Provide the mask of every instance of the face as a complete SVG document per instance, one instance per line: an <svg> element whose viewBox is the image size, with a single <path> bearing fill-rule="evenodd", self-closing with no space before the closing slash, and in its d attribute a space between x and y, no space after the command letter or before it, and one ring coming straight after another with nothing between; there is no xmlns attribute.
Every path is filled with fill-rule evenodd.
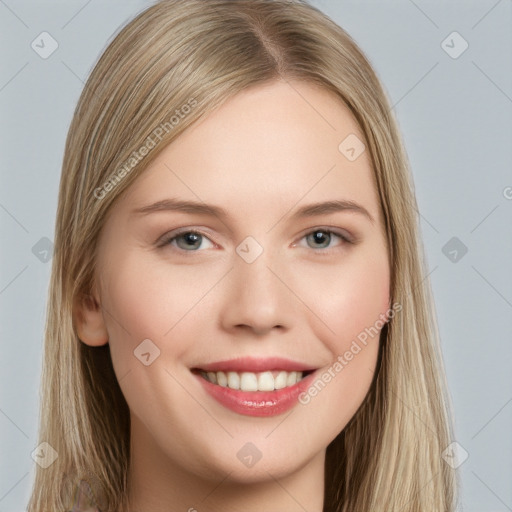
<svg viewBox="0 0 512 512"><path fill-rule="evenodd" d="M379 205L368 152L359 153L356 141L364 137L349 110L332 93L302 82L272 82L244 91L178 136L113 205L100 236L97 258L96 300L101 306L101 322L109 342L115 372L131 412L132 446L143 444L148 457L162 468L174 468L206 479L230 472L232 480L251 481L282 477L324 456L326 447L346 425L362 403L373 378L378 352L378 335L368 336L368 329L380 329L389 306L389 264ZM176 203L195 202L202 208L176 208ZM331 202L330 207L311 205Z"/></svg>

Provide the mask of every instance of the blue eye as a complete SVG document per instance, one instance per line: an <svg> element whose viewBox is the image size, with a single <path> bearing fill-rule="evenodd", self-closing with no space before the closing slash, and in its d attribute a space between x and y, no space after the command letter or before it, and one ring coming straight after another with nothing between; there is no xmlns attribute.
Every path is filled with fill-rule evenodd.
<svg viewBox="0 0 512 512"><path fill-rule="evenodd" d="M315 229L303 237L308 242L308 246L314 249L320 249L331 248L329 243L333 240L333 236L341 240L343 242L337 245L343 245L343 243L351 243L348 237L340 233L337 233L331 230L325 229ZM313 246L309 244L310 240L312 242ZM318 244L321 246L314 246L314 244Z"/></svg>
<svg viewBox="0 0 512 512"><path fill-rule="evenodd" d="M174 236L164 239L161 245L163 246L170 245L174 245L173 242L176 242L177 247L185 251L190 252L196 251L200 248L201 244L204 240L209 240L206 236L199 232L195 231L184 231Z"/></svg>
<svg viewBox="0 0 512 512"><path fill-rule="evenodd" d="M189 230L182 231L172 236L165 237L157 246L164 247L168 245L175 247L179 250L187 252L197 252L200 248L205 249L212 248L213 244L207 236L199 231ZM347 243L352 244L352 240L346 235L328 229L318 228L303 236L300 240L306 239L309 248L322 250L334 248L331 243L335 238L340 240L339 246ZM204 247L203 242L207 242L211 245Z"/></svg>

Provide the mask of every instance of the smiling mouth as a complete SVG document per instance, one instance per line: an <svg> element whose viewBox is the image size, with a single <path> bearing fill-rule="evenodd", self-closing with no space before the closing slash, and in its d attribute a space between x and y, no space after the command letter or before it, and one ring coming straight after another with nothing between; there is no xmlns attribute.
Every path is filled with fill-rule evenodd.
<svg viewBox="0 0 512 512"><path fill-rule="evenodd" d="M289 371L279 370L259 372L214 371L205 371L201 369L193 369L192 371L211 383L218 386L246 392L265 391L275 391L293 386L312 373L315 370L301 371Z"/></svg>

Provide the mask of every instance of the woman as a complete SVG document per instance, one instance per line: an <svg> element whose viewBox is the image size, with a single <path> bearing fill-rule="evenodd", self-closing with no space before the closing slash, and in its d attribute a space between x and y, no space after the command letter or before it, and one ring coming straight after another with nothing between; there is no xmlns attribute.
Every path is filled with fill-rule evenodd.
<svg viewBox="0 0 512 512"><path fill-rule="evenodd" d="M49 443L59 456L48 468L38 468L29 510L163 511L169 510L452 511L455 506L455 475L441 455L453 437L433 310L417 226L416 204L406 158L387 98L366 57L343 30L311 5L280 0L163 0L144 11L119 32L99 60L82 93L68 134L60 188L43 371L40 441Z"/></svg>

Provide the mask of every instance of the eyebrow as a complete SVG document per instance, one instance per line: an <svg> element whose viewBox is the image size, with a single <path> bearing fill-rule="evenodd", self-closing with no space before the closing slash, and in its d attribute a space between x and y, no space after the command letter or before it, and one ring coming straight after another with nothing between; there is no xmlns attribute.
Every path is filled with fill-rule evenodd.
<svg viewBox="0 0 512 512"><path fill-rule="evenodd" d="M229 217L228 212L222 207L201 202L179 200L171 198L158 201L154 203L132 210L129 215L147 215L152 213L172 211L184 213L208 215L217 217L224 219ZM331 201L319 202L310 204L303 206L295 211L291 218L304 218L337 212L345 211L357 213L366 217L370 222L374 223L375 221L369 211L361 205L351 200L329 200Z"/></svg>

